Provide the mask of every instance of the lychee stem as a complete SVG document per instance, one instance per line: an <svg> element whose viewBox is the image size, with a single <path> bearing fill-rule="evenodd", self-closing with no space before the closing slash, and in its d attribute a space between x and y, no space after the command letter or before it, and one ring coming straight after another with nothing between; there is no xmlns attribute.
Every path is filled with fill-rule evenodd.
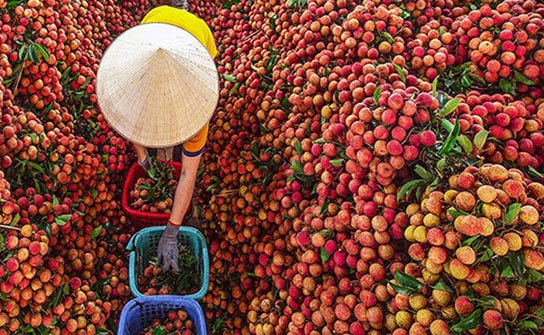
<svg viewBox="0 0 544 335"><path fill-rule="evenodd" d="M21 231L21 228L9 226L7 225L1 225L0 223L0 228L2 228L14 230Z"/></svg>

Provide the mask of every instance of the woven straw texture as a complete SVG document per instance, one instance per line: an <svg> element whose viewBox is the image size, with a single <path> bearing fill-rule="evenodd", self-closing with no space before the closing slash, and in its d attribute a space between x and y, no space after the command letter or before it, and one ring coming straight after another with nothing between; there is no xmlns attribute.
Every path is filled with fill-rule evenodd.
<svg viewBox="0 0 544 335"><path fill-rule="evenodd" d="M194 136L209 121L216 107L219 91L217 70L211 57L203 45L189 33L173 25L158 23L151 23L137 26L126 31L113 42L104 54L97 76L97 96L102 113L111 126L125 138L135 143L152 148L164 148L182 143Z"/></svg>

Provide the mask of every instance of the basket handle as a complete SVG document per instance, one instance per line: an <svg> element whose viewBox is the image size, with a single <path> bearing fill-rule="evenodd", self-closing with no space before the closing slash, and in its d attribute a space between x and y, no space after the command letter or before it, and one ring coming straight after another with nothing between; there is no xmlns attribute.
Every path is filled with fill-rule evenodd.
<svg viewBox="0 0 544 335"><path fill-rule="evenodd" d="M130 290L135 297L137 298L143 296L139 291L137 285L137 276L135 272L136 258L136 252L135 251L131 251L129 255L129 284Z"/></svg>
<svg viewBox="0 0 544 335"><path fill-rule="evenodd" d="M132 236L127 244L126 249L128 251L132 251L134 248L134 246L136 238L141 234L138 232L133 235Z"/></svg>
<svg viewBox="0 0 544 335"><path fill-rule="evenodd" d="M203 270L204 274L205 274L202 287L206 290L205 293L208 289L209 283L209 272L210 274L209 267L209 263L208 250L205 246L203 249L203 256L202 254L203 260Z"/></svg>

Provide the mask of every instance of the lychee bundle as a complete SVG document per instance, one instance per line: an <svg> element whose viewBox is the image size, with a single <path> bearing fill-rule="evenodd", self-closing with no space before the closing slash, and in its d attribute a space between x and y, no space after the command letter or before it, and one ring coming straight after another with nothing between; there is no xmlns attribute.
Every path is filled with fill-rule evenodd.
<svg viewBox="0 0 544 335"><path fill-rule="evenodd" d="M457 118L460 126L460 133L472 141L474 145L469 148L469 154L473 156L485 157L486 161L494 163L520 167L531 173L531 177L539 177L539 173L535 172L543 163L544 156L542 150L544 139L542 132L544 121L541 92L536 89L533 93L534 97L527 97L518 100L507 94L482 94L476 91L471 91L467 94L461 94L457 96L461 100L456 112L450 115L450 122L454 123Z"/></svg>
<svg viewBox="0 0 544 335"><path fill-rule="evenodd" d="M538 85L543 77L544 53L544 29L541 4L531 1L522 1L513 0L500 2L494 10L490 5L486 4L463 15L456 18L451 27L451 32L459 43L456 52L462 59L461 63L468 61L475 65L485 82L495 86L506 93L527 92L530 86Z"/></svg>
<svg viewBox="0 0 544 335"><path fill-rule="evenodd" d="M512 332L518 327L503 320L528 319L534 322L532 313L539 307L540 285L544 279L544 259L541 249L542 208L544 196L544 185L532 181L517 169L508 169L496 164L485 164L480 167L470 167L460 174L452 176L443 188L425 193L420 203L412 203L405 208L410 222L403 234L410 243L408 254L413 260L421 263L421 270L414 264L404 269L410 275L422 279L407 278L400 274L395 274L395 284L390 286L399 294L394 299L394 309L399 310L394 317L399 328L428 327L433 335L444 331L445 320L456 321L455 329L470 330L486 328L490 330L502 329L505 324ZM440 325L421 321L419 317L429 321L438 316L428 317L427 303L443 309ZM408 304L417 314L413 315L401 301ZM525 299L530 290L532 299ZM471 318L471 323L464 319Z"/></svg>
<svg viewBox="0 0 544 335"><path fill-rule="evenodd" d="M152 258L149 262L149 264L138 278L139 291L143 294L150 295L162 294L163 295L187 295L195 293L200 289L200 284L201 276L196 258L189 246L181 243L178 245L180 251L178 258L178 272L171 269L165 273L159 266L156 258Z"/></svg>
<svg viewBox="0 0 544 335"><path fill-rule="evenodd" d="M441 71L445 71L447 67L451 66L455 64L455 58L451 51L453 43L453 36L446 27L442 26L438 20L432 20L419 29L421 30L416 34L413 39L407 42L406 47L410 54L410 64L412 69L416 70L418 74L423 75L431 81L435 79Z"/></svg>
<svg viewBox="0 0 544 335"><path fill-rule="evenodd" d="M139 335L156 335L161 334L184 335L192 335L196 334L196 330L194 328L194 324L184 309L180 309L176 310L168 311L167 316L164 320L158 319L154 319L151 324L139 333Z"/></svg>

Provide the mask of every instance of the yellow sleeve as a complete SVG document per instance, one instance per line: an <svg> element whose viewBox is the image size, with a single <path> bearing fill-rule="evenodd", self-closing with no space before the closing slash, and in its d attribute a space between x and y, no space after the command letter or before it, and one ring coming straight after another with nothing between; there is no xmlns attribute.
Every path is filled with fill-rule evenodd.
<svg viewBox="0 0 544 335"><path fill-rule="evenodd" d="M217 50L213 35L209 27L204 23L206 32L207 38L206 48L210 54L210 55L214 60L217 55Z"/></svg>
<svg viewBox="0 0 544 335"><path fill-rule="evenodd" d="M207 140L208 131L209 123L207 123L202 130L197 133L194 137L183 143L183 147L182 150L183 154L190 157L194 157L199 155L202 153Z"/></svg>

